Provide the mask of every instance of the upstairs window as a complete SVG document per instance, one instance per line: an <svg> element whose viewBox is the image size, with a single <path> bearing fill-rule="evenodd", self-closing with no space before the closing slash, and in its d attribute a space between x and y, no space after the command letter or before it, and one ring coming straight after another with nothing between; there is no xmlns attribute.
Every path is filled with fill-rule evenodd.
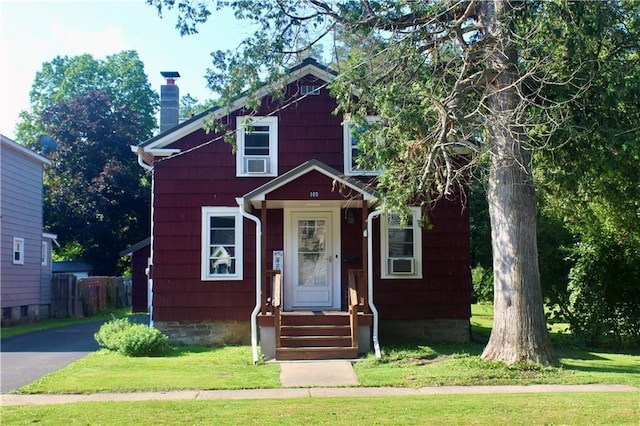
<svg viewBox="0 0 640 426"><path fill-rule="evenodd" d="M23 238L14 237L13 242L13 250L12 263L19 265L24 265L25 261L24 257L25 255L24 240Z"/></svg>
<svg viewBox="0 0 640 426"><path fill-rule="evenodd" d="M344 150L344 171L346 175L355 175L359 176L368 175L376 175L380 174L380 170L374 170L370 168L364 167L360 164L361 156L363 155L359 145L360 141L361 133L367 130L371 127L372 124L379 120L378 117L372 116L367 116L365 125L355 125L346 121L343 126Z"/></svg>
<svg viewBox="0 0 640 426"><path fill-rule="evenodd" d="M382 269L382 278L422 278L422 245L421 230L419 223L421 214L419 208L412 208L409 216L406 225L402 226L400 215L396 214L390 214L383 218L381 225L381 243L382 254L381 258L383 262Z"/></svg>
<svg viewBox="0 0 640 426"><path fill-rule="evenodd" d="M239 116L236 121L237 135L237 176L251 177L264 176L277 176L278 162L278 117L250 116Z"/></svg>
<svg viewBox="0 0 640 426"><path fill-rule="evenodd" d="M242 217L236 207L202 207L202 280L242 280L243 251L242 244Z"/></svg>

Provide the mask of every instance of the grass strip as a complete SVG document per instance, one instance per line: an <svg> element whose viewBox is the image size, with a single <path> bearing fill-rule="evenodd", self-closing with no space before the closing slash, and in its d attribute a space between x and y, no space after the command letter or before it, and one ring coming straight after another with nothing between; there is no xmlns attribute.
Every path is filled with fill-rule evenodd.
<svg viewBox="0 0 640 426"><path fill-rule="evenodd" d="M639 392L624 393L585 393L482 395L440 395L416 397L319 398L264 400L161 401L80 403L59 405L2 407L2 425L34 424L47 425L101 424L106 425L141 424L168 425L226 425L230 424L291 425L311 424L318 425L397 425L484 425L507 424L511 425L584 424L617 425L636 424L640 415Z"/></svg>
<svg viewBox="0 0 640 426"><path fill-rule="evenodd" d="M196 346L183 346L175 349L167 356L159 357L129 357L105 350L98 351L36 381L19 389L19 393L66 393L75 394L107 392L161 391L195 389L240 389L273 388L280 387L279 374L280 370L279 365L273 363L257 365L252 364L251 348L247 346L210 347Z"/></svg>

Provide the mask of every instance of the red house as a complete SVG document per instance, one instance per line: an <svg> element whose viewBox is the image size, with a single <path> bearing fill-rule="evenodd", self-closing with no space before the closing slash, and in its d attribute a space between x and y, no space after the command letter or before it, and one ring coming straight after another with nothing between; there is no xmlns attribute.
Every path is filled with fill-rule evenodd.
<svg viewBox="0 0 640 426"><path fill-rule="evenodd" d="M254 360L258 359L258 347L268 359L350 358L379 347L389 337L412 336L435 340L468 341L471 291L468 214L459 201L443 201L430 213L433 229L425 230L418 225L422 212L415 207L405 228L395 215L382 215L376 210L375 171L359 170L355 164L358 153L356 131L333 112L337 105L325 86L336 74L310 58L289 71L284 100L276 102L264 90L257 112L245 109L247 99L241 98L230 108L215 108L182 123L133 148L141 165L152 171L152 227L149 275L151 323L176 342L206 344L252 343ZM211 116L228 130L207 133L202 127Z"/></svg>

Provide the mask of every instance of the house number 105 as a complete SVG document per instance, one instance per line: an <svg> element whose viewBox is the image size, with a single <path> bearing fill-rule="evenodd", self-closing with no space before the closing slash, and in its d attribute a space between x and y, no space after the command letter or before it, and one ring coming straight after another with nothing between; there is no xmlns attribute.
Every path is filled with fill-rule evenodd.
<svg viewBox="0 0 640 426"><path fill-rule="evenodd" d="M317 191L310 191L309 196L311 198L319 198L319 192Z"/></svg>

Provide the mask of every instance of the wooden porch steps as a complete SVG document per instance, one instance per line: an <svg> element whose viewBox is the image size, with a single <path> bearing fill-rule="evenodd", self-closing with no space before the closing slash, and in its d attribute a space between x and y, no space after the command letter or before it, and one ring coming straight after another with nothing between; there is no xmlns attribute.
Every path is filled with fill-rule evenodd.
<svg viewBox="0 0 640 426"><path fill-rule="evenodd" d="M286 312L281 314L279 338L279 343L276 348L276 360L352 359L358 357L358 347L352 345L352 340L349 314L345 312Z"/></svg>

